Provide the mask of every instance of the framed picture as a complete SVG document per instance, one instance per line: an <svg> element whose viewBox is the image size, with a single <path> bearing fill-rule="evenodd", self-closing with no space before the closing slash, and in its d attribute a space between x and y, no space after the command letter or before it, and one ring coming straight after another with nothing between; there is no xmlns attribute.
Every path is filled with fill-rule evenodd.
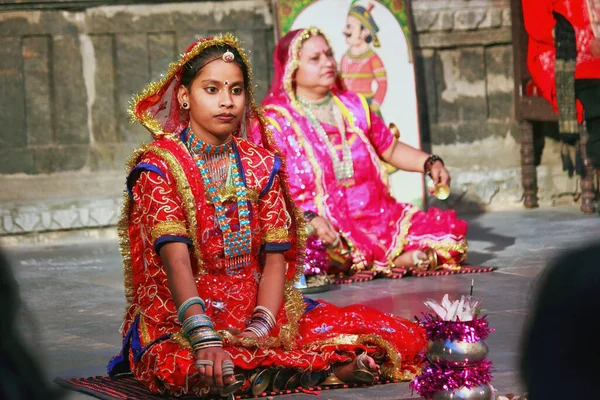
<svg viewBox="0 0 600 400"><path fill-rule="evenodd" d="M340 72L348 89L362 94L370 104L373 112L381 116L387 124L393 123L399 128L401 141L420 149L421 143L415 73L413 58L412 35L409 20L409 11L403 0L274 0L274 7L276 18L276 37L281 37L291 30L316 26L325 32L333 48ZM392 194L400 201L412 203L423 207L424 199L424 181L421 174L398 171L390 174L390 185Z"/></svg>

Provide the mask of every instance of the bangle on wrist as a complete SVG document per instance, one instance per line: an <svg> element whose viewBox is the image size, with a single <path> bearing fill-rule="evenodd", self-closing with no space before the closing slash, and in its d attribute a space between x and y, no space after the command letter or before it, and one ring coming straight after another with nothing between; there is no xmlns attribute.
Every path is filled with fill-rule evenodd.
<svg viewBox="0 0 600 400"><path fill-rule="evenodd" d="M443 166L444 164L442 158L436 155L430 155L427 159L424 164L424 173L428 175L431 175L431 169L434 164L438 161L442 163Z"/></svg>
<svg viewBox="0 0 600 400"><path fill-rule="evenodd" d="M303 213L304 221L308 223L318 216L319 215L312 211L306 211Z"/></svg>

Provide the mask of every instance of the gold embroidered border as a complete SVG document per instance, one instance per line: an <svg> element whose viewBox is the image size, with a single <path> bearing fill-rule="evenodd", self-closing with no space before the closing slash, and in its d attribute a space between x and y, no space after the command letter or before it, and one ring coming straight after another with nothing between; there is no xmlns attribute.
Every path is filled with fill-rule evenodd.
<svg viewBox="0 0 600 400"><path fill-rule="evenodd" d="M189 341L185 336L181 330L178 331L171 334L171 340L178 344L183 348L188 350L193 351L193 349Z"/></svg>
<svg viewBox="0 0 600 400"><path fill-rule="evenodd" d="M143 347L145 347L151 343L151 339L148 330L147 326L145 322L144 315L140 313L139 328L141 332L142 346Z"/></svg>
<svg viewBox="0 0 600 400"><path fill-rule="evenodd" d="M166 235L188 235L186 224L184 221L164 221L156 224L151 230L151 236L153 243L159 238Z"/></svg>
<svg viewBox="0 0 600 400"><path fill-rule="evenodd" d="M373 334L363 334L357 335L347 334L343 334L332 338L320 341L313 342L304 346L304 348L308 348L312 346L331 345L363 345L374 344L385 351L389 359L391 365L384 365L381 369L381 375L384 377L396 380L409 380L414 378L415 374L406 371L402 371L401 366L402 358L400 353L396 350L390 342L383 339L381 336Z"/></svg>
<svg viewBox="0 0 600 400"><path fill-rule="evenodd" d="M124 282L126 305L126 313L133 300L134 296L133 278L129 230L129 215L131 204L131 199L127 191L125 190L118 223L117 228L121 257L122 255L123 266ZM147 149L147 145L142 145L132 153L126 164L126 172L128 175L137 163L141 155L145 153Z"/></svg>
<svg viewBox="0 0 600 400"><path fill-rule="evenodd" d="M169 169L175 180L177 191L183 203L188 229L188 235L193 245L193 250L197 260L198 266L198 274L205 273L204 267L197 238L196 202L189 183L182 167L177 159L169 150L154 146L149 146L148 151L155 153L167 163ZM176 141L174 138L170 140Z"/></svg>
<svg viewBox="0 0 600 400"><path fill-rule="evenodd" d="M287 229L282 227L283 228L278 228L270 231L265 234L262 239L263 243L283 243L289 241L289 233Z"/></svg>
<svg viewBox="0 0 600 400"><path fill-rule="evenodd" d="M409 229L410 229L412 216L419 210L416 206L412 206L412 207L404 216L400 221L398 225L398 230L396 236L396 245L394 246L392 251L388 253L388 260L391 264L403 251L404 247L408 241L407 237Z"/></svg>

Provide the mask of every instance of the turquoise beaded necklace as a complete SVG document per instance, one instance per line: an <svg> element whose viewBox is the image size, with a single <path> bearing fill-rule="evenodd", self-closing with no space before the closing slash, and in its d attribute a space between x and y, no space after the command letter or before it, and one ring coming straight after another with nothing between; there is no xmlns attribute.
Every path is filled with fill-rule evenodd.
<svg viewBox="0 0 600 400"><path fill-rule="evenodd" d="M251 249L251 231L247 198L247 190L244 184L233 147L232 140L222 145L210 145L197 138L189 127L185 136L187 145L200 172L204 185L205 191L214 205L219 226L223 234L224 244L224 251L228 273L232 274L247 265ZM218 183L211 178L209 164L215 156L229 156L229 165L227 183L233 181L237 203L240 228L238 231L233 231L222 199L218 192Z"/></svg>

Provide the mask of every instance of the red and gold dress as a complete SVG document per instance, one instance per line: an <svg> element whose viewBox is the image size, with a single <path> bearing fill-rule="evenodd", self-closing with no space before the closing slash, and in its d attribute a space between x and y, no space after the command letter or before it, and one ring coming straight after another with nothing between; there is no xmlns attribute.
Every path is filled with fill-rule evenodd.
<svg viewBox="0 0 600 400"><path fill-rule="evenodd" d="M424 333L415 323L359 305L340 308L325 302L306 299L293 287L301 264L305 237L298 234L304 227L289 196L283 161L265 129L263 147L234 136L231 144L246 192L244 201L249 211L251 250L244 263L234 264L225 256L223 233L218 222L214 204L208 200L200 172L181 135L187 123L185 113L178 107L173 107L183 65L211 45L224 44L239 49L239 42L230 35L197 41L158 83L154 84L136 99L132 113L155 137L154 142L139 149L132 157L119 233L124 263L127 307L122 329L123 343L121 352L110 361L109 370L111 377L129 371L153 393L206 395L209 389L201 381L190 344L183 334L159 252L161 246L170 242L187 243L198 293L207 306L206 313L223 339L223 349L230 355L237 369L249 372L257 368L289 368L305 371L327 370L331 364L353 360L358 351L368 351L382 366L382 376L409 380L418 368L425 343ZM250 322L257 298L265 252L284 252L286 259L286 285L282 306L276 317L277 325L265 339L241 338L237 336ZM219 190L232 231L240 230L241 220L236 192L228 185ZM250 94L248 117L262 121Z"/></svg>
<svg viewBox="0 0 600 400"><path fill-rule="evenodd" d="M595 36L594 29L600 30L598 19L600 15L600 6L598 0L523 0L522 3L525 27L529 38L528 43L528 68L537 87L541 93L553 106L557 112L557 94L555 80L556 47L553 32L556 22L553 12L557 13L565 17L574 28L577 51L575 73L575 79L600 79L600 58L591 56L591 45ZM579 122L583 122L583 107L578 100L577 109Z"/></svg>

